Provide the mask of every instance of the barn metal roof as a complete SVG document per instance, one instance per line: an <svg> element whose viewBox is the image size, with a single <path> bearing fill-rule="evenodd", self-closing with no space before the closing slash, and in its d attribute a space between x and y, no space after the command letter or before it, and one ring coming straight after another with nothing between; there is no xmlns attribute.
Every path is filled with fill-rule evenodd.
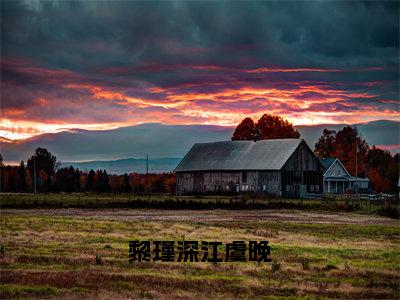
<svg viewBox="0 0 400 300"><path fill-rule="evenodd" d="M247 141L227 141L208 143L196 143L189 151L176 168L174 172L195 171L218 170L280 170L298 146L304 140L300 139L275 139L271 140Z"/></svg>

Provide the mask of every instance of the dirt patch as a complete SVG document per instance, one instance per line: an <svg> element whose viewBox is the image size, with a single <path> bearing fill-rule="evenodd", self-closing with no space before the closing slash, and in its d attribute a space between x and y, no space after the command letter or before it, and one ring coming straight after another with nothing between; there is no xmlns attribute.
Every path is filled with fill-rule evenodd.
<svg viewBox="0 0 400 300"><path fill-rule="evenodd" d="M167 210L145 209L3 209L0 214L15 215L59 216L100 219L122 221L176 221L199 222L235 222L240 221L244 222L267 221L322 224L353 224L376 225L385 225L396 226L400 225L399 220L389 218L380 216L349 213L343 212L339 213L335 212L315 212L296 210Z"/></svg>

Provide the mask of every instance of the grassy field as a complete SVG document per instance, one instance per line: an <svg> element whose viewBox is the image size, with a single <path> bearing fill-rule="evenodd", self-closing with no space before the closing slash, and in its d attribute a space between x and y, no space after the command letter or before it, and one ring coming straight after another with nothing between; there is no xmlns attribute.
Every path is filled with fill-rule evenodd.
<svg viewBox="0 0 400 300"><path fill-rule="evenodd" d="M0 251L1 277L1 298L51 298L55 297L75 299L84 297L96 299L123 298L252 298L297 297L383 298L398 299L400 295L400 236L399 221L383 217L345 213L321 212L304 212L296 210L258 211L245 212L237 211L194 211L82 209L78 210L65 209L61 210L43 209L26 210L6 209L1 212L1 247ZM226 243L235 240L266 240L270 242L272 263L243 262L239 263L204 263L128 262L128 242L135 239L144 240L214 240Z"/></svg>
<svg viewBox="0 0 400 300"><path fill-rule="evenodd" d="M335 211L356 211L360 213L365 212L369 213L376 212L386 215L397 217L400 215L400 205L391 203L379 204L363 199L349 199L345 198L341 199L328 198L314 199L294 199L272 198L265 196L255 196L250 194L230 195L177 196L168 194L154 195L116 194L85 194L81 193L59 194L43 194L1 193L1 208L18 208L22 209L29 208L154 208L177 209L249 209L276 208L309 209L313 210L317 209Z"/></svg>

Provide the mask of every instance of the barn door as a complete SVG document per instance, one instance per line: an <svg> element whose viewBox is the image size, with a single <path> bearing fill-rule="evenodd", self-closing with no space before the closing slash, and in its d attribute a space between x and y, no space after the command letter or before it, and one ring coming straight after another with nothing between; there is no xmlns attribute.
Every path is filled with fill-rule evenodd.
<svg viewBox="0 0 400 300"><path fill-rule="evenodd" d="M305 198L306 194L306 185L300 184L299 187L299 195L297 195L301 198Z"/></svg>

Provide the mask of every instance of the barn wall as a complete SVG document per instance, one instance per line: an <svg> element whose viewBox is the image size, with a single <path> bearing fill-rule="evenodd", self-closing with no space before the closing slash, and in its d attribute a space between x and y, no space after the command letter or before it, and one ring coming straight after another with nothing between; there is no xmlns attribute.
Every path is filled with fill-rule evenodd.
<svg viewBox="0 0 400 300"><path fill-rule="evenodd" d="M240 172L204 172L204 192L232 192L236 191L236 187L239 183L240 177Z"/></svg>
<svg viewBox="0 0 400 300"><path fill-rule="evenodd" d="M178 172L176 175L176 193L179 195L190 193L194 192L194 173L190 172Z"/></svg>
<svg viewBox="0 0 400 300"><path fill-rule="evenodd" d="M242 192L252 192L274 194L272 195L281 196L281 176L280 171L236 171L232 172L226 171L212 171L202 172L199 171L195 172L177 172L177 183L176 188L177 194L200 193L223 192L233 193Z"/></svg>
<svg viewBox="0 0 400 300"><path fill-rule="evenodd" d="M282 195L285 197L301 197L308 193L323 193L323 174L324 170L317 158L305 142L303 141L287 161L282 169Z"/></svg>

